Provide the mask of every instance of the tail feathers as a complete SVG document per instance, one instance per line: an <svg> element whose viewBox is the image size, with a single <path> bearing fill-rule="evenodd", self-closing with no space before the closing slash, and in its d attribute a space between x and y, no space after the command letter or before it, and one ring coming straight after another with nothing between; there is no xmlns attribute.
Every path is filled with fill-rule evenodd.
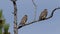
<svg viewBox="0 0 60 34"><path fill-rule="evenodd" d="M40 19L37 21L45 20L45 18L44 19Z"/></svg>
<svg viewBox="0 0 60 34"><path fill-rule="evenodd" d="M18 29L19 29L23 26L19 26Z"/></svg>

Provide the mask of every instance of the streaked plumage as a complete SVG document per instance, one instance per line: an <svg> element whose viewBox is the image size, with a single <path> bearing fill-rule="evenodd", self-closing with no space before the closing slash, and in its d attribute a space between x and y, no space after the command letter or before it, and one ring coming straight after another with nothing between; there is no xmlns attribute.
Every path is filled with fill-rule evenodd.
<svg viewBox="0 0 60 34"><path fill-rule="evenodd" d="M39 20L43 20L47 17L47 13L48 13L47 9L44 9L41 13L39 17Z"/></svg>
<svg viewBox="0 0 60 34"><path fill-rule="evenodd" d="M25 25L27 20L27 15L24 15L22 19L21 20L20 24L18 25Z"/></svg>

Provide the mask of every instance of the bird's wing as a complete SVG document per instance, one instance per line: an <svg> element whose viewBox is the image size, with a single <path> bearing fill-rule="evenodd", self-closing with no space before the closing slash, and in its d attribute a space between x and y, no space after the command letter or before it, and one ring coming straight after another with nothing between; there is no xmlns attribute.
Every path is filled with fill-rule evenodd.
<svg viewBox="0 0 60 34"><path fill-rule="evenodd" d="M25 24L27 20L27 18L28 17L24 16L21 21L20 24Z"/></svg>

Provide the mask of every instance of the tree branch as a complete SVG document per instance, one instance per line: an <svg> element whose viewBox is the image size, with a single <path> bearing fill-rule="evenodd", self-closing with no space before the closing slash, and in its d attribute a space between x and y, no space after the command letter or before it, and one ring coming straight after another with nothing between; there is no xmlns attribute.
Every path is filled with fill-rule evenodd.
<svg viewBox="0 0 60 34"><path fill-rule="evenodd" d="M34 3L34 0L32 0L33 5L36 7L38 6Z"/></svg>
<svg viewBox="0 0 60 34"><path fill-rule="evenodd" d="M10 0L13 2L14 10L14 14L13 12L14 16L14 34L18 34L17 23L17 8L16 1L18 0Z"/></svg>
<svg viewBox="0 0 60 34"><path fill-rule="evenodd" d="M47 18L45 20L52 18L55 11L59 9L60 9L60 7L57 7L59 8L55 8L52 12L51 15Z"/></svg>
<svg viewBox="0 0 60 34"><path fill-rule="evenodd" d="M59 9L60 9L60 7L53 9L51 15L45 19L44 20L46 20L52 18L55 11ZM18 29L25 26L38 22L40 21L38 20L31 22L27 24L26 24L19 27L18 25ZM42 21L43 21L43 20L39 20Z"/></svg>
<svg viewBox="0 0 60 34"><path fill-rule="evenodd" d="M34 22L36 19L36 14L37 6L34 2L34 0L32 0L32 2L34 6Z"/></svg>

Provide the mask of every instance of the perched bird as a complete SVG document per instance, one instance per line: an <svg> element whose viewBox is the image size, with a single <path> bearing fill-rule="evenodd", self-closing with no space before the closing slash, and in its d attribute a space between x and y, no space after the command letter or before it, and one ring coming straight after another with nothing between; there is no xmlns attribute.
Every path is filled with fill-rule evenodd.
<svg viewBox="0 0 60 34"><path fill-rule="evenodd" d="M20 24L18 25L25 25L27 20L27 15L24 15L22 19L21 20Z"/></svg>
<svg viewBox="0 0 60 34"><path fill-rule="evenodd" d="M24 15L23 18L22 18L20 23L19 24L18 29L22 27L22 26L26 24L28 16L26 15Z"/></svg>
<svg viewBox="0 0 60 34"><path fill-rule="evenodd" d="M47 9L44 9L41 13L39 17L39 20L43 20L47 17L47 13L48 13Z"/></svg>

